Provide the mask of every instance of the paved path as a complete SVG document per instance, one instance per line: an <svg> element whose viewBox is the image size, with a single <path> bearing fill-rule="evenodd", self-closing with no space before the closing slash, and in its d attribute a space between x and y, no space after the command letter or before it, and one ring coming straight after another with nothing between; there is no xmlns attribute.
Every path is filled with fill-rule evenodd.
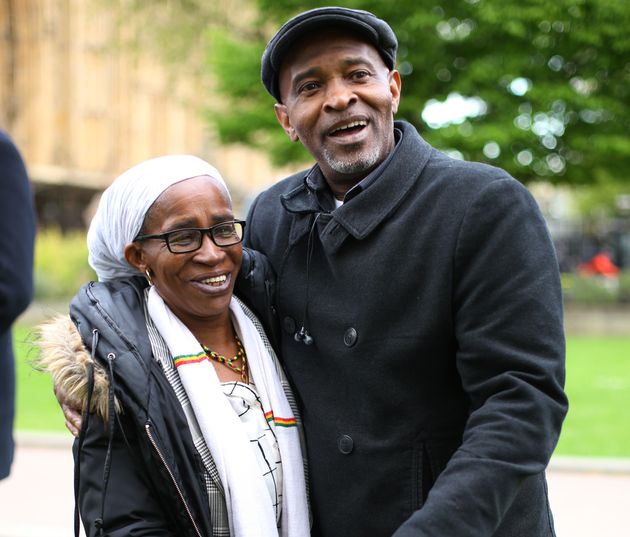
<svg viewBox="0 0 630 537"><path fill-rule="evenodd" d="M56 436L31 437L20 435L11 474L7 479L0 481L0 537L70 537L74 536L73 523L74 496L73 491L73 460L71 451L72 439L69 434Z"/></svg>
<svg viewBox="0 0 630 537"><path fill-rule="evenodd" d="M72 455L70 449L71 439L65 435L46 437L18 435L19 443L12 474L8 479L0 482L0 537L69 537L73 535ZM630 535L630 461L594 461L581 459L557 458L552 461L548 475L550 499L555 518L558 537L624 537Z"/></svg>
<svg viewBox="0 0 630 537"><path fill-rule="evenodd" d="M547 472L550 502L554 515L557 537L630 537L630 460L575 459L558 457L553 459Z"/></svg>

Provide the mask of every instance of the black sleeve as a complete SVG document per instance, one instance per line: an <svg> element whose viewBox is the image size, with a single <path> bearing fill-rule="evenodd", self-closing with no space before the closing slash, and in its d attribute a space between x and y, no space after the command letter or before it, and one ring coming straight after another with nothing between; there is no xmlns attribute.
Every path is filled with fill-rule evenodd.
<svg viewBox="0 0 630 537"><path fill-rule="evenodd" d="M24 310L31 300L33 287L32 281L34 240L35 236L35 216L31 189L26 170L18 151L11 141L4 133L0 132L0 253L0 325L0 334L6 332L14 321Z"/></svg>
<svg viewBox="0 0 630 537"><path fill-rule="evenodd" d="M122 417L126 441L117 424L111 451L111 464L108 478L104 480L104 472L108 443L107 431L101 417L91 414L80 454L78 452L78 440L76 440L73 451L75 460L80 465L79 508L81 517L87 537L98 536L97 520L102 518L104 534L111 537L131 536L174 537L178 534L166 517L167 509L160 503L160 499L149 479L147 466L139 455L137 436L130 427L126 426Z"/></svg>
<svg viewBox="0 0 630 537"><path fill-rule="evenodd" d="M271 265L264 254L244 246L243 251L243 259L240 272L235 287L235 294L245 302L254 312L261 322L270 341L276 350L278 349L279 328L275 306L275 274Z"/></svg>
<svg viewBox="0 0 630 537"><path fill-rule="evenodd" d="M558 267L552 243L543 218L533 198L523 186L511 179L496 180L479 192L471 202L461 227L455 263L454 302L458 348L456 358L463 388L470 398L471 408L462 443L436 481L423 507L412 515L395 533L395 537L461 535L472 537L493 535L520 490L534 495L532 481L527 479L543 473L558 439L568 403L563 389L565 374L565 352L562 313L562 299Z"/></svg>

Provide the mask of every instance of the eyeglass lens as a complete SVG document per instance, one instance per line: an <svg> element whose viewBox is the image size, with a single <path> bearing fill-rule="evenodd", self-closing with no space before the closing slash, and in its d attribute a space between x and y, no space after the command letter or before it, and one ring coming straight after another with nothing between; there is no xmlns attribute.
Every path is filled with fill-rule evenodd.
<svg viewBox="0 0 630 537"><path fill-rule="evenodd" d="M226 222L207 229L186 229L173 231L167 235L167 242L170 250L176 253L182 253L195 250L200 248L203 240L203 234L209 233L212 240L217 246L229 246L239 243L242 239L243 227L240 222Z"/></svg>

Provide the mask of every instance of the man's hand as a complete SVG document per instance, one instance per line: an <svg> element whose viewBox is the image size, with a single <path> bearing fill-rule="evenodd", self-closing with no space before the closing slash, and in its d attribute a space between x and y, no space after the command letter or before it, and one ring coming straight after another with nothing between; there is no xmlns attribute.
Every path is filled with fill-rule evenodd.
<svg viewBox="0 0 630 537"><path fill-rule="evenodd" d="M74 437L78 437L81 427L81 410L71 406L67 403L65 391L61 388L54 386L54 392L63 412L65 419L65 425Z"/></svg>

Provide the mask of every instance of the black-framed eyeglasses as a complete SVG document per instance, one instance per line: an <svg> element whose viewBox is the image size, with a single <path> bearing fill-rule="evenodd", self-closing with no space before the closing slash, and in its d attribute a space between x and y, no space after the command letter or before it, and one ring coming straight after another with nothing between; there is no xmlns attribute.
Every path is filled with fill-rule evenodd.
<svg viewBox="0 0 630 537"><path fill-rule="evenodd" d="M137 236L133 241L142 241L150 239L156 239L163 240L166 244L169 251L174 254L180 254L193 252L201 248L203 240L203 236L207 234L215 245L222 247L226 247L238 244L242 241L245 221L239 220L233 220L219 223L208 228L187 228L175 230L160 234L142 235Z"/></svg>

